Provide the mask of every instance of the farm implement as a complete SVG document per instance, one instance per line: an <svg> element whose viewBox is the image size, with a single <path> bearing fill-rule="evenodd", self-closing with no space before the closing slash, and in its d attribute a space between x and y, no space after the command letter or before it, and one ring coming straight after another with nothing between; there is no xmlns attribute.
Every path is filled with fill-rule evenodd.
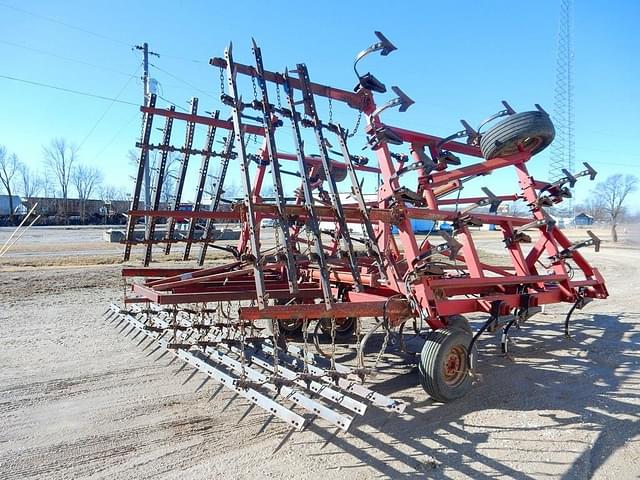
<svg viewBox="0 0 640 480"><path fill-rule="evenodd" d="M199 114L197 97L192 99L189 111L158 107L154 94L144 107L137 176L126 229L124 261L129 261L135 245L143 248L143 267L125 267L121 273L129 281L123 304L109 307L110 320L187 364L299 430L318 417L344 430L371 406L402 414L407 403L379 393L369 384L390 351L396 351L411 365L417 365L418 379L429 397L444 402L462 397L471 390L477 364L477 340L484 332L502 329L501 348L506 355L510 328L524 324L545 305L565 302L571 306L564 325L567 336L571 314L593 299L608 297L603 278L586 260L580 250L601 243L590 231L585 241L569 242L550 212L571 194L571 188L581 177L595 178L596 172L589 166L549 182L533 179L526 164L553 141L555 129L542 107L517 113L509 104L475 128L463 120L461 130L444 137L417 132L383 122L391 109L406 111L414 102L396 85L389 101L376 103L388 88L371 73L361 74L357 67L373 54L389 55L396 47L378 31L377 42L358 54L354 65L358 85L349 91L313 82L305 63L279 72L265 69L260 48L254 43L252 65L236 63L230 44L221 58L211 58L210 65L219 71L221 110ZM462 195L489 174L507 168L516 174L518 190L499 194L486 187L473 189L475 196ZM484 258L474 239L489 224L503 236L492 248L500 251L499 261ZM192 211L179 210L193 157L200 159ZM171 201L161 202L168 155L180 155ZM140 200L145 168L152 152L156 157L151 204L144 207ZM241 229L237 245L223 245L216 239L214 226L223 221ZM151 265L152 253L177 254L184 263L165 267ZM356 112L356 124L350 131L334 118L334 107ZM242 182L242 199L224 197L231 180L230 170ZM415 220L432 221L428 235L416 235ZM185 131L183 147L171 143L176 124ZM466 318L470 314L485 316L475 332ZM525 216L507 214L505 204L520 205ZM154 121L163 121L161 138L154 140ZM144 240L135 237L137 223L144 222ZM420 340L417 350L408 344L407 337ZM373 184L375 194L365 195L366 184ZM190 265L193 245L200 250ZM162 220L165 234L155 234Z"/></svg>

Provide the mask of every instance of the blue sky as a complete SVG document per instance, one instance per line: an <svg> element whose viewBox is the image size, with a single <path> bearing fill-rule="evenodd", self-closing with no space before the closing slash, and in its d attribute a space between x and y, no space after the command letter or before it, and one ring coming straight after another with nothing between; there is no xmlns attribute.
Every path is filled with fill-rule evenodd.
<svg viewBox="0 0 640 480"><path fill-rule="evenodd" d="M227 43L233 40L236 62L251 63L251 36L261 45L266 69L278 70L305 61L314 81L349 89L356 83L351 64L356 53L374 41L373 30L381 30L399 49L387 57L370 58L364 66L389 86L398 85L417 102L405 114L385 113L385 122L444 136L459 129L461 117L475 124L501 108L500 100L506 99L518 110L530 109L537 102L552 112L559 1L545 0L536 2L484 1L392 3L322 2L309 9L306 2L112 1L108 2L0 0L0 74L137 103L141 103L140 56L130 46L147 41L160 58L152 58L151 76L160 82L162 96L184 108L190 96L199 96L201 112L219 107L219 72L208 64L209 57L221 56ZM603 177L614 172L640 174L640 152L634 144L640 132L640 65L638 61L640 2L575 2L575 101L576 161L589 161ZM42 146L53 137L64 137L80 145L80 161L103 168L107 182L130 190L133 171L125 156L139 134L139 116L135 106L66 93L0 78L0 143L36 169L42 166ZM497 193L513 193L517 185L510 171L488 177L485 183ZM535 176L546 180L549 156L546 151L531 160L530 169ZM335 117L350 128L356 117L350 110L334 104ZM583 180L576 190L577 201L583 199L593 185ZM628 206L637 211L640 193L636 193ZM364 137L356 137L351 150L359 150ZM183 133L175 132L174 144L183 142Z"/></svg>

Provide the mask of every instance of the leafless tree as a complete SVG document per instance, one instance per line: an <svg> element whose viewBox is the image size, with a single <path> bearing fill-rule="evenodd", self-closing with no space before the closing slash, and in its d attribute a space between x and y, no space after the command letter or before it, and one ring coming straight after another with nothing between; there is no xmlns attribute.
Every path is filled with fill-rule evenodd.
<svg viewBox="0 0 640 480"><path fill-rule="evenodd" d="M85 221L85 211L86 201L96 189L100 187L103 179L103 174L98 168L81 164L74 167L71 175L73 184L77 191L81 206L81 220Z"/></svg>
<svg viewBox="0 0 640 480"><path fill-rule="evenodd" d="M514 201L510 203L509 202L508 211L509 216L518 217L523 217L529 215L530 211L524 203L520 201Z"/></svg>
<svg viewBox="0 0 640 480"><path fill-rule="evenodd" d="M78 148L73 144L62 138L53 138L48 145L43 146L43 153L45 165L57 181L63 200L64 215L67 216L68 204L68 192L74 165L77 160Z"/></svg>
<svg viewBox="0 0 640 480"><path fill-rule="evenodd" d="M39 194L42 188L42 180L28 165L22 164L19 169L22 192L23 196L27 199L35 197Z"/></svg>
<svg viewBox="0 0 640 480"><path fill-rule="evenodd" d="M168 203L172 198L175 186L175 178L179 165L179 157L172 152L169 152L167 156L164 172L164 176L160 194L160 202ZM155 151L149 154L149 159L151 171L151 180L152 184L155 184L155 180L162 155ZM137 166L139 161L139 151L129 150L127 155L130 163L131 163Z"/></svg>
<svg viewBox="0 0 640 480"><path fill-rule="evenodd" d="M605 221L607 218L606 214L604 211L604 205L601 197L597 195L593 194L582 204L576 206L576 212L583 212L592 217L594 222L601 221Z"/></svg>
<svg viewBox="0 0 640 480"><path fill-rule="evenodd" d="M100 197L104 202L117 201L122 201L127 199L127 195L122 187L116 186L111 184L107 184L100 187Z"/></svg>
<svg viewBox="0 0 640 480"><path fill-rule="evenodd" d="M15 183L14 179L15 175L20 170L20 162L15 154L8 154L5 147L0 145L0 182L3 186L5 191L7 192L9 204L9 216L12 223L14 219L14 208L13 195L15 192Z"/></svg>
<svg viewBox="0 0 640 480"><path fill-rule="evenodd" d="M617 242L618 239L616 227L624 212L624 203L628 195L637 189L638 179L635 175L627 175L617 174L608 177L605 181L598 183L593 194L599 197L602 202L603 211L607 217L611 222L611 233L613 242Z"/></svg>

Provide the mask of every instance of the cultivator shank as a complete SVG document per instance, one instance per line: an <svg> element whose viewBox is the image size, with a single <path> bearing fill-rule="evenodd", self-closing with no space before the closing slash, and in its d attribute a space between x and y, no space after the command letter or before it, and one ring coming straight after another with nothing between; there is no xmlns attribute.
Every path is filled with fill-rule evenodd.
<svg viewBox="0 0 640 480"><path fill-rule="evenodd" d="M355 92L313 83L305 63L279 72L265 70L261 49L253 42L254 67L235 62L231 45L210 64L221 72L221 107L209 116L198 115L198 99L192 99L190 113L157 107L155 95L142 110L144 117L140 161L125 238L125 261L130 259L132 245L144 244L143 268L124 267L123 276L131 281L123 306L112 305L108 313L201 372L300 430L316 416L344 430L371 405L401 413L405 404L364 387L391 345L418 367L420 382L434 399L445 401L463 396L471 387L477 339L485 332L503 327L502 346L506 354L509 328L527 321L546 304L566 302L579 309L589 300L608 296L603 279L579 251L600 242L590 231L588 240L571 243L557 226L549 208L562 202L579 177L596 176L588 163L585 170L550 183L532 178L526 163L553 140L553 126L543 109L517 113L509 104L474 129L463 119L463 130L442 138L385 124L381 117L390 109L407 110L414 102L397 86L390 87L394 97L378 106L373 97L387 92L386 86L370 73L361 75L356 65L374 52L387 55L396 48L378 31L378 42L358 54L354 68L359 79ZM516 172L519 188L499 194L479 185L466 197L461 193L487 174L507 167ZM475 244L478 230L492 224L502 233L501 263L485 260ZM154 250L170 254L184 244L180 259L188 262L193 242L202 244L196 266L150 267ZM141 209L140 196L145 163L151 150L159 151L151 204ZM160 208L167 158L173 152L181 155L176 185L168 206ZM181 210L191 162L201 156L192 211ZM236 226L240 235L236 245L219 245L215 228L223 223ZM337 106L357 114L356 126L351 133L332 117ZM366 156L352 154L361 117L365 119ZM520 202L531 212L525 217L505 215L502 202ZM405 325L411 325L415 337L425 339L421 353L407 347ZM225 199L225 187L239 173L242 198ZM463 314L484 313L489 317L474 334ZM152 122L159 117L165 121L160 143L152 143ZM174 147L170 139L178 124L185 130L184 147ZM430 233L420 238L415 231L416 221L433 221ZM227 255L224 261L206 262L212 248ZM192 147L199 130L206 132L203 151ZM135 237L136 221L146 221L143 241ZM215 151L215 137L224 131L221 151ZM166 221L164 235L155 235L162 218ZM212 162L218 167L207 192ZM324 118L322 101L328 101L328 119ZM249 97L241 94L249 86Z"/></svg>

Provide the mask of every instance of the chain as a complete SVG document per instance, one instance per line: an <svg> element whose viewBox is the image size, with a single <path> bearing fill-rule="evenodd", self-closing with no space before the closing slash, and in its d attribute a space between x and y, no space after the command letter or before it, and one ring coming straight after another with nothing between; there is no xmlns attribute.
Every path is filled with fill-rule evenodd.
<svg viewBox="0 0 640 480"><path fill-rule="evenodd" d="M329 115L329 123L333 123L333 119L332 102L332 98L330 97L328 97Z"/></svg>
<svg viewBox="0 0 640 480"><path fill-rule="evenodd" d="M276 377L278 374L278 370L279 360L278 355L279 333L279 325L278 320L274 319L272 320L273 338L273 353L274 351L273 364L274 367L273 372L273 377Z"/></svg>
<svg viewBox="0 0 640 480"><path fill-rule="evenodd" d="M240 342L241 346L240 358L241 364L241 378L244 379L246 375L245 370L246 355L245 354L245 338L246 334L245 327L245 323L243 319L240 324L241 330Z"/></svg>
<svg viewBox="0 0 640 480"><path fill-rule="evenodd" d="M377 355L374 365L373 369L376 370L379 362L388 345L390 331L385 321L384 327L385 329L385 335L382 346L380 350Z"/></svg>
<svg viewBox="0 0 640 480"><path fill-rule="evenodd" d="M335 360L336 354L336 346L335 342L336 330L336 321L335 317L331 317L331 339L332 345L331 366L331 370L334 371L336 370L336 364Z"/></svg>
<svg viewBox="0 0 640 480"><path fill-rule="evenodd" d="M280 84L278 83L276 83L276 90L277 104L278 108L282 109L281 101Z"/></svg>
<svg viewBox="0 0 640 480"><path fill-rule="evenodd" d="M305 317L303 320L303 369L304 373L308 373L308 357L307 359L308 351L308 318Z"/></svg>
<svg viewBox="0 0 640 480"><path fill-rule="evenodd" d="M254 100L257 100L257 90L256 81L254 76L251 76L252 87L253 89L253 94Z"/></svg>
<svg viewBox="0 0 640 480"><path fill-rule="evenodd" d="M224 71L222 67L220 67L219 71L220 87L220 92L222 96L225 92L224 75Z"/></svg>
<svg viewBox="0 0 640 480"><path fill-rule="evenodd" d="M357 133L359 129L362 117L362 111L360 111L357 118L352 132L347 135L348 138L350 138L354 137Z"/></svg>

